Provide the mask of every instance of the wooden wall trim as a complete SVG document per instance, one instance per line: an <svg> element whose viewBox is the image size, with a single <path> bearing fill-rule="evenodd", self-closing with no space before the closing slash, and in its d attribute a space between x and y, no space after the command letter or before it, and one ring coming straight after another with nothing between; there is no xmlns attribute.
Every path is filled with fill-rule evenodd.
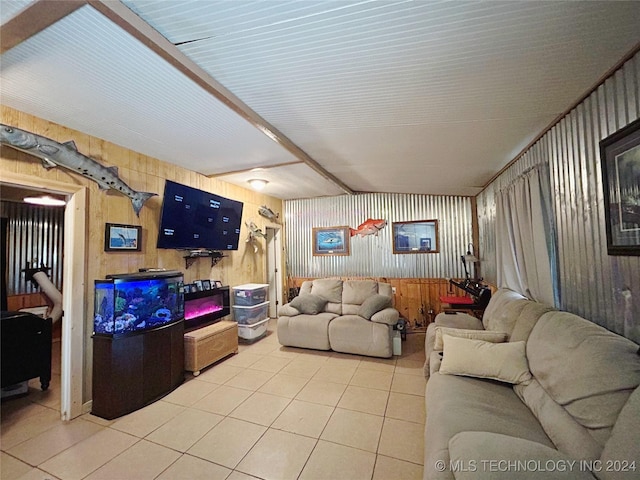
<svg viewBox="0 0 640 480"><path fill-rule="evenodd" d="M2 25L0 32L0 53L4 53L24 41L48 27L86 4L85 0L61 0L51 1L39 0L26 8L19 14Z"/></svg>

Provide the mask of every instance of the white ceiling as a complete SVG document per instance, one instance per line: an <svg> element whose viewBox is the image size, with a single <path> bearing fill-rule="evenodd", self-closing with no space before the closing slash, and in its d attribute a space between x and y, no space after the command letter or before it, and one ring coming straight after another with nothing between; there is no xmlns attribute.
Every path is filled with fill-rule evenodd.
<svg viewBox="0 0 640 480"><path fill-rule="evenodd" d="M172 163L243 186L256 176L270 180L265 193L284 199L332 195L355 191L474 195L554 119L580 97L640 41L640 2L578 1L437 2L433 1L150 1L124 0L123 4L95 0L22 41L1 55L0 101L6 105ZM39 2L2 0L1 25L43 15Z"/></svg>

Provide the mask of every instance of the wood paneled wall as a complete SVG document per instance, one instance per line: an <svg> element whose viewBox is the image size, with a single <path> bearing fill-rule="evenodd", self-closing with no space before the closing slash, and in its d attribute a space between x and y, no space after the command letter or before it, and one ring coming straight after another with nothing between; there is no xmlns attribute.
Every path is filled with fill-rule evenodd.
<svg viewBox="0 0 640 480"><path fill-rule="evenodd" d="M440 296L465 296L466 292L450 284L447 278L399 278L377 277L339 277L345 280L370 279L391 284L395 290L394 297L394 307L399 311L401 316L410 322L412 328L426 328L427 324L432 322L437 314L442 311ZM289 287L299 287L303 281L314 279L297 277L291 279Z"/></svg>
<svg viewBox="0 0 640 480"><path fill-rule="evenodd" d="M7 307L9 311L17 311L24 308L29 308L33 307L46 306L48 305L48 301L46 297L41 291L37 293L28 294L10 295L7 298Z"/></svg>
<svg viewBox="0 0 640 480"><path fill-rule="evenodd" d="M62 142L73 140L79 151L106 166L117 166L121 178L134 190L158 193L142 207L139 218L135 215L129 198L113 191L105 192L99 190L97 184L64 168L43 169L40 159L4 146L0 151L0 172L7 172L75 185L88 186L88 203L86 241L87 249L86 258L76 260L86 263L86 288L73 294L83 295L86 300L86 314L83 323L85 342L84 401L91 399L92 333L93 309L93 281L114 273L136 272L141 267L165 268L184 272L186 282L202 279L220 280L225 285L235 285L253 282L266 283L266 257L264 240L257 254L246 242L246 230L243 225L238 251L230 252L213 268L209 258L201 258L187 270L182 252L174 250L164 250L156 248L164 184L167 179L244 202L243 222L253 220L260 229L271 224L257 213L260 205L266 205L282 217L283 209L281 200L184 169L164 161L152 158L80 132L52 123L5 106L0 106L1 122ZM117 223L142 226L142 252L104 252L105 223ZM73 289L72 285L64 286Z"/></svg>

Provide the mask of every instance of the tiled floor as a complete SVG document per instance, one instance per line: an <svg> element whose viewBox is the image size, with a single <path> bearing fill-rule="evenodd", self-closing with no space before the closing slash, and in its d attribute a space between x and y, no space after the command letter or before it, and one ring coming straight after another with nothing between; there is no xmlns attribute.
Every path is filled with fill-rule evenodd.
<svg viewBox="0 0 640 480"><path fill-rule="evenodd" d="M422 478L425 380L422 374L424 334L412 334L402 344L404 355L387 360L335 353L280 347L273 322L266 337L250 345L240 345L240 353L204 370L198 378L188 375L185 383L169 395L147 407L111 422L88 414L67 423L59 421L59 366L48 392L39 392L36 380L28 396L9 400L2 403L0 476L3 480L86 479L91 480L182 479L186 480L299 479L342 479L409 480Z"/></svg>

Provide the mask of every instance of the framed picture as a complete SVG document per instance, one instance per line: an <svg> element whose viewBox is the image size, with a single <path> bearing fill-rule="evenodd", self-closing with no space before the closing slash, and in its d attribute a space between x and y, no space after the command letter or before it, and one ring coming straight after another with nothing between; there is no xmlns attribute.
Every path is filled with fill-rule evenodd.
<svg viewBox="0 0 640 480"><path fill-rule="evenodd" d="M340 255L350 255L350 230L348 226L340 226L338 227L319 227L313 228L313 256Z"/></svg>
<svg viewBox="0 0 640 480"><path fill-rule="evenodd" d="M420 221L392 222L393 246L393 253L397 254L438 253L439 253L438 242L438 220L418 220Z"/></svg>
<svg viewBox="0 0 640 480"><path fill-rule="evenodd" d="M141 251L141 233L142 229L140 226L106 223L105 230L105 242L104 251L110 252L115 251Z"/></svg>
<svg viewBox="0 0 640 480"><path fill-rule="evenodd" d="M183 287L184 294L185 293L190 293L190 286L189 284L185 284Z"/></svg>
<svg viewBox="0 0 640 480"><path fill-rule="evenodd" d="M202 284L203 290L211 290L211 285L210 280L206 279L208 280L202 280Z"/></svg>
<svg viewBox="0 0 640 480"><path fill-rule="evenodd" d="M215 283L215 288L222 288L223 286L221 281L217 281L217 280L213 283Z"/></svg>
<svg viewBox="0 0 640 480"><path fill-rule="evenodd" d="M603 181L607 245L608 255L640 255L640 118L600 142L600 153Z"/></svg>
<svg viewBox="0 0 640 480"><path fill-rule="evenodd" d="M197 280L194 282L195 288L196 286L196 291L203 291L203 283L201 280Z"/></svg>

